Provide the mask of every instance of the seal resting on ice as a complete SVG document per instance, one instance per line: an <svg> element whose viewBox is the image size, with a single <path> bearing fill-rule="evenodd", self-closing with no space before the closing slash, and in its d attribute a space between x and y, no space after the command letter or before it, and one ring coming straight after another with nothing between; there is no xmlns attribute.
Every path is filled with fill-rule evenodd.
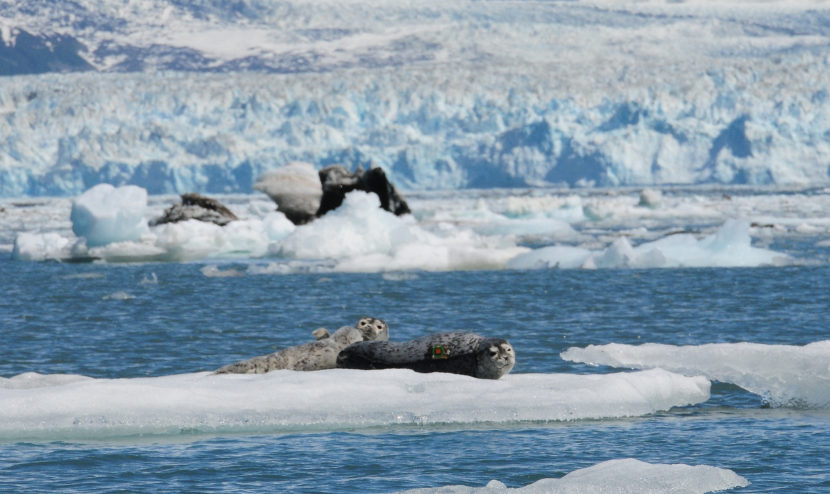
<svg viewBox="0 0 830 494"><path fill-rule="evenodd" d="M238 219L236 215L220 202L215 199L203 196L197 193L181 194L181 204L176 204L165 210L162 216L151 221L149 226L154 226L167 223L174 223L191 219L195 219L201 221L214 223L220 226L223 226Z"/></svg>
<svg viewBox="0 0 830 494"><path fill-rule="evenodd" d="M406 342L366 341L352 344L341 351L336 360L337 368L370 369L405 368L424 373L435 372L443 372L461 374L484 379L498 379L509 372L515 364L515 355L513 347L506 340L498 338L487 338L471 332L446 332L426 336Z"/></svg>
<svg viewBox="0 0 830 494"><path fill-rule="evenodd" d="M364 316L358 323L358 327L344 326L331 334L324 328L318 328L311 333L317 340L315 341L283 349L268 355L259 356L243 361L224 366L215 371L216 374L234 373L247 374L253 374L266 373L273 370L284 369L303 371L311 371L335 368L338 354L346 347L357 342L384 339L388 339L388 326L383 320Z"/></svg>
<svg viewBox="0 0 830 494"><path fill-rule="evenodd" d="M388 340L388 325L384 320L371 317L363 317L357 323L356 328L361 332L364 341ZM312 336L317 340L323 340L331 336L327 329L321 327L312 331Z"/></svg>

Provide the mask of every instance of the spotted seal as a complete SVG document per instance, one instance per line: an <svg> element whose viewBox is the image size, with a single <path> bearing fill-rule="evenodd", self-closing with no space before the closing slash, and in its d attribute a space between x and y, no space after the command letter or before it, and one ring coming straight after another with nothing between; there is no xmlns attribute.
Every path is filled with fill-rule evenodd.
<svg viewBox="0 0 830 494"><path fill-rule="evenodd" d="M389 330L388 325L384 320L371 317L363 317L358 322L356 326L363 336L363 341L385 341L389 339Z"/></svg>
<svg viewBox="0 0 830 494"><path fill-rule="evenodd" d="M361 332L364 341L388 340L388 324L381 319L369 317L363 317L357 323L356 328ZM312 336L317 340L323 340L331 336L327 329L321 327L312 331Z"/></svg>
<svg viewBox="0 0 830 494"><path fill-rule="evenodd" d="M324 328L319 328L313 331L312 335L316 341L280 350L271 354L251 358L247 360L224 366L214 372L217 374L233 373L250 374L266 373L273 370L284 369L303 371L310 371L335 368L338 353L351 344L362 341L381 340L388 340L388 326L383 320L369 317L365 317L358 321L357 328L349 326L344 326L331 334Z"/></svg>
<svg viewBox="0 0 830 494"><path fill-rule="evenodd" d="M467 375L484 379L498 379L509 372L515 364L515 355L513 347L506 340L498 338L486 338L472 332L446 332L426 336L406 342L372 341L357 342L343 349L336 358L337 368L367 369L406 368L419 372L443 372Z"/></svg>

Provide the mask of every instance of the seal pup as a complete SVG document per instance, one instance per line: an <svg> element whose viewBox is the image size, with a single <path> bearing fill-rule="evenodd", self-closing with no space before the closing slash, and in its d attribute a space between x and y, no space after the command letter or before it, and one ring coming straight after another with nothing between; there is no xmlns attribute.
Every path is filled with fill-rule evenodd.
<svg viewBox="0 0 830 494"><path fill-rule="evenodd" d="M515 364L515 355L513 347L506 340L498 338L486 338L472 332L446 332L426 336L406 342L366 341L352 344L341 351L336 360L337 368L367 369L407 368L421 373L440 372L460 374L485 379L498 379L509 372Z"/></svg>
<svg viewBox="0 0 830 494"><path fill-rule="evenodd" d="M356 328L361 332L364 341L388 340L388 325L384 320L370 317L363 317L357 323ZM316 340L323 340L331 336L327 329L321 327L312 331L312 337Z"/></svg>
<svg viewBox="0 0 830 494"><path fill-rule="evenodd" d="M216 374L234 373L241 374L258 374L280 369L288 369L302 371L309 371L335 368L337 356L341 350L354 343L363 341L363 337L360 331L350 326L344 326L337 330L329 337L319 340L280 350L271 354L255 357L247 360L224 366L215 371Z"/></svg>
<svg viewBox="0 0 830 494"><path fill-rule="evenodd" d="M321 340L332 337L330 333L327 328L321 327L312 331L312 337L316 340Z"/></svg>
<svg viewBox="0 0 830 494"><path fill-rule="evenodd" d="M342 350L351 344L362 341L388 340L388 326L384 320L365 316L358 321L357 328L349 326L343 326L332 334L325 328L318 328L311 332L316 341L280 350L271 354L256 357L222 367L214 372L218 374L231 373L256 374L281 369L287 369L303 371L309 371L335 368L337 355Z"/></svg>
<svg viewBox="0 0 830 494"><path fill-rule="evenodd" d="M385 341L389 339L389 330L388 325L384 320L371 317L363 317L358 322L356 326L363 336L363 341Z"/></svg>

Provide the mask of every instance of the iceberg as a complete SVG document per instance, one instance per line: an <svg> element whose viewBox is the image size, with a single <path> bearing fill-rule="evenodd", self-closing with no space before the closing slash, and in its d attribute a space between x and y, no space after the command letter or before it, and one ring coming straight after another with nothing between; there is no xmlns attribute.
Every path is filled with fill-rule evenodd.
<svg viewBox="0 0 830 494"><path fill-rule="evenodd" d="M73 231L79 238L83 238L88 247L97 247L118 242L137 241L148 229L145 213L147 202L147 193L145 189L135 186L114 187L108 184L99 184L85 192L73 201L70 217Z"/></svg>
<svg viewBox="0 0 830 494"><path fill-rule="evenodd" d="M713 380L734 384L761 397L766 405L775 406L829 408L830 404L830 341L819 341L804 346L759 344L755 343L718 343L690 346L679 346L651 343L640 345L608 344L604 345L590 345L584 348L570 348L560 355L565 360L596 365L641 369L659 368L688 375L704 375Z"/></svg>
<svg viewBox="0 0 830 494"><path fill-rule="evenodd" d="M588 492L595 494L660 494L674 492L688 494L701 494L748 486L749 482L741 476L730 470L704 465L666 464L651 464L631 458L606 461L590 467L571 472L559 479L546 478L523 487L509 488L497 480L490 481L486 486L477 488L458 485L408 490L403 494L425 494L437 492L448 494L562 494Z"/></svg>
<svg viewBox="0 0 830 494"><path fill-rule="evenodd" d="M15 239L12 252L12 257L17 260L26 261L41 261L49 259L65 259L71 257L71 241L57 233L53 232L45 233L23 232L18 235Z"/></svg>
<svg viewBox="0 0 830 494"><path fill-rule="evenodd" d="M423 374L401 369L370 371L335 369L311 372L275 371L264 374L214 374L205 372L155 377L109 379L27 373L0 380L0 438L12 440L37 439L87 439L142 435L177 435L186 430L207 433L242 432L246 433L297 432L438 424L511 423L530 421L562 421L642 416L676 407L700 403L709 399L709 381L702 377L687 377L660 370L600 375L533 374L511 374L497 381L441 373Z"/></svg>

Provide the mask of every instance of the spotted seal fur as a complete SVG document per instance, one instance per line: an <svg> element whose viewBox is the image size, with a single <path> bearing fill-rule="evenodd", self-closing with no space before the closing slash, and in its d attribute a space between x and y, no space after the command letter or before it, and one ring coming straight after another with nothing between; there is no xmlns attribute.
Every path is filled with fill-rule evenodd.
<svg viewBox="0 0 830 494"><path fill-rule="evenodd" d="M315 329L312 334L317 341L283 349L271 354L255 357L247 360L224 366L215 371L216 374L234 373L249 374L266 373L273 370L284 369L303 371L309 371L336 368L336 358L340 351L355 342L388 339L388 326L383 320L364 316L358 323L358 327L344 326L331 334L324 328Z"/></svg>
<svg viewBox="0 0 830 494"><path fill-rule="evenodd" d="M515 355L513 347L506 340L498 338L486 338L472 332L446 332L426 336L406 342L372 341L357 342L343 349L337 357L336 364L338 368L367 369L406 368L422 373L441 372L460 374L486 379L498 379L509 372L515 364Z"/></svg>
<svg viewBox="0 0 830 494"><path fill-rule="evenodd" d="M386 322L381 319L369 317L363 317L357 323L356 328L361 332L364 341L388 340L388 326ZM327 329L321 327L312 331L312 336L317 340L323 340L331 336Z"/></svg>

